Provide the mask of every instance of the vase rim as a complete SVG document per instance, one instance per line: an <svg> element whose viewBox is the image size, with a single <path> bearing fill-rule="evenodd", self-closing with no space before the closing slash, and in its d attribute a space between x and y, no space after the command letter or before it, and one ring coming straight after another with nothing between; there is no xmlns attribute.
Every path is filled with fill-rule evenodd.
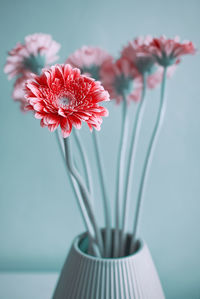
<svg viewBox="0 0 200 299"><path fill-rule="evenodd" d="M103 261L110 262L117 261L128 260L132 259L136 257L141 253L145 246L145 244L144 240L140 239L136 240L139 242L139 247L136 252L132 253L132 254L120 257L106 258L108 257L96 257L89 254L81 250L79 245L81 240L83 240L87 235L86 231L85 233L80 234L74 239L73 244L74 250L80 255L88 259L95 261Z"/></svg>

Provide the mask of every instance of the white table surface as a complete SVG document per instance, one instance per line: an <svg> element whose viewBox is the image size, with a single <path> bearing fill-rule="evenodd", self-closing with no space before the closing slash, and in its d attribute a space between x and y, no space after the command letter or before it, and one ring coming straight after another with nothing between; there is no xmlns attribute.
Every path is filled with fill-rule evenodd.
<svg viewBox="0 0 200 299"><path fill-rule="evenodd" d="M15 273L0 273L0 299L51 299L53 292L55 286L58 278L58 273Z"/></svg>

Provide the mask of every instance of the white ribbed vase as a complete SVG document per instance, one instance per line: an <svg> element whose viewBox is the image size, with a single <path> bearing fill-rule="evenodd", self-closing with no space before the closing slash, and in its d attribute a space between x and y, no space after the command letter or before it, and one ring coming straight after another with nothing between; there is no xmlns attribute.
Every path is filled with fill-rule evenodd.
<svg viewBox="0 0 200 299"><path fill-rule="evenodd" d="M118 258L97 258L84 253L81 249L81 243L84 239L86 235L82 234L75 239L65 263L58 281L53 297L53 299L161 299L165 298L160 281L147 245L143 241L139 241L138 250L133 254L126 257Z"/></svg>

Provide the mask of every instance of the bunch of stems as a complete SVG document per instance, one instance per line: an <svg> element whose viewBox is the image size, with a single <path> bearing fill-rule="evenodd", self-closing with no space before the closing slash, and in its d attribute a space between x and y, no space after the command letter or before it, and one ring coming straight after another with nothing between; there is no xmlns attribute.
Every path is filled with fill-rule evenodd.
<svg viewBox="0 0 200 299"><path fill-rule="evenodd" d="M97 223L96 217L94 211L94 196L92 179L90 166L83 144L81 143L77 132L75 131L74 135L77 146L79 150L81 159L83 166L84 172L84 176L86 179L86 183L81 175L74 162L73 163L74 159L71 148L71 143L69 138L62 139L58 131L56 131L56 137L60 152L64 161L67 171L69 175L82 217L88 234L89 243L89 247L88 252L96 256L101 257L111 257L111 221L110 208L107 191L105 183L105 179L103 167L103 163L99 146L98 136L94 133L93 138L95 149L96 158L98 165L102 194L105 219L105 242L103 242L102 233Z"/></svg>
<svg viewBox="0 0 200 299"><path fill-rule="evenodd" d="M137 109L133 129L131 134L131 138L129 154L127 155L129 135L130 130L127 105L127 100L125 96L123 97L122 120L122 125L117 162L115 213L115 223L114 236L113 253L112 248L111 212L104 172L103 160L101 154L99 142L96 132L93 135L93 139L100 183L102 194L103 208L105 220L105 238L103 238L102 233L98 225L94 209L94 195L91 171L88 159L83 145L79 139L78 133L75 130L75 141L79 150L81 159L83 165L85 181L82 176L74 161L73 152L71 148L71 142L70 138L66 138L62 139L57 130L56 136L60 151L66 166L80 210L88 234L89 244L88 252L99 257L118 257L123 256L127 253L133 253L136 248L137 233L139 218L145 190L148 175L150 168L155 147L164 116L165 108L164 93L165 89L166 75L167 68L164 68L161 87L160 104L155 124L147 150L142 171L138 194L136 200L136 207L134 219L131 243L129 249L126 248L126 227L127 227L131 198L131 188L134 176L134 167L141 127L144 116L145 106L146 102L145 98L146 88L146 74L143 75L143 86L141 100Z"/></svg>
<svg viewBox="0 0 200 299"><path fill-rule="evenodd" d="M131 189L133 181L134 168L136 157L137 148L141 129L142 121L143 121L146 102L145 96L146 90L146 74L143 75L143 87L141 100L137 109L136 114L135 120L132 133L130 150L128 157L127 170L125 178L124 190L119 193L124 195L123 200L121 220L117 220L122 224L119 230L120 232L118 237L120 240L118 250L118 256L123 256L127 253L126 242L126 228L130 214L128 213L130 209L131 195ZM130 247L128 251L129 254L134 252L136 248L137 234L139 219L141 211L142 203L143 203L146 184L151 164L156 144L163 121L165 112L165 101L164 95L166 80L166 76L167 68L164 68L162 82L161 86L160 101L159 108L156 120L147 150L142 171L138 194L136 198L136 207L135 214L133 218L133 229L131 234L132 236ZM121 147L127 148L127 144L125 143ZM127 132L124 130L122 134L127 135ZM120 201L116 201L116 205L118 205ZM125 156L121 151L120 155ZM118 206L117 211L121 210ZM122 164L125 165L125 159ZM119 215L116 217L119 218Z"/></svg>

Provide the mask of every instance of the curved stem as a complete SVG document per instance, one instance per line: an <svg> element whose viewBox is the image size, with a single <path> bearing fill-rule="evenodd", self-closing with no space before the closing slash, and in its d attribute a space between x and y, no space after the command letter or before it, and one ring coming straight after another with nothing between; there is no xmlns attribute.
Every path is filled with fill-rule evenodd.
<svg viewBox="0 0 200 299"><path fill-rule="evenodd" d="M66 164L64 151L64 147L62 145L61 139L59 135L58 129L56 129L55 133L56 139L59 149L62 159L64 163L65 166ZM66 169L67 171L67 168Z"/></svg>
<svg viewBox="0 0 200 299"><path fill-rule="evenodd" d="M90 165L89 164L88 158L86 154L85 150L81 142L80 143L80 138L77 130L74 130L74 134L75 140L77 144L78 149L80 153L80 155L82 162L84 170L84 173L86 178L87 186L91 195L91 198L94 199L94 194L92 178Z"/></svg>
<svg viewBox="0 0 200 299"><path fill-rule="evenodd" d="M130 247L130 252L134 252L135 248L135 243L137 232L138 224L140 213L141 207L143 200L145 187L152 160L153 155L155 147L163 121L165 113L165 106L164 95L166 79L166 74L167 68L164 68L161 89L160 104L158 113L156 121L147 152L143 169L142 174L137 200L136 210L133 229L133 235Z"/></svg>
<svg viewBox="0 0 200 299"><path fill-rule="evenodd" d="M103 203L105 220L106 229L105 230L105 257L110 257L111 253L111 215L110 202L108 197L108 193L107 193L105 180L103 168L103 164L102 155L101 157L99 142L98 137L95 131L94 129L93 138L95 148L95 152L98 166L99 172L98 171L99 174L101 186L102 195L103 199Z"/></svg>
<svg viewBox="0 0 200 299"><path fill-rule="evenodd" d="M120 139L118 154L117 163L117 167L116 188L116 196L115 217L115 227L116 225L114 240L114 257L118 257L119 256L120 230L120 200L122 199L123 193L124 168L125 164L125 157L127 146L128 133L129 125L127 109L127 101L125 97L123 98L122 117L122 125Z"/></svg>
<svg viewBox="0 0 200 299"><path fill-rule="evenodd" d="M69 174L67 167L66 169L67 173L71 182L75 196L75 197L77 200L78 205L87 231L88 233L89 242L89 246L91 249L91 250L95 255L96 256L101 257L100 252L98 248L95 243L95 234L90 222L87 212L85 208L80 190L78 185L76 181L73 177L73 176ZM64 152L64 148L62 146L62 142L57 129L55 133L56 134L56 138L57 142L60 152L62 158L65 166L66 166L66 164Z"/></svg>
<svg viewBox="0 0 200 299"><path fill-rule="evenodd" d="M101 254L102 256L103 250L103 245L102 236L97 224L96 221L90 202L91 202L91 198L90 194L87 189L82 178L79 173L74 166L72 161L73 161L70 144L70 142L69 138L64 138L65 155L66 163L68 167L70 173L76 181L78 183L83 200L86 211L87 209L88 216L91 222L94 229L97 242Z"/></svg>
<svg viewBox="0 0 200 299"><path fill-rule="evenodd" d="M125 191L123 204L122 217L122 236L123 236L126 229L126 227L128 219L128 211L130 203L131 195L131 190L135 160L137 148L143 117L146 104L146 100L145 102L144 100L146 89L146 76L144 73L143 78L143 86L141 100L139 104L139 106L137 110L131 139L131 143L128 160L128 167L126 175L125 186ZM125 240L124 239L121 243L121 255L125 254L125 248L126 244L124 244Z"/></svg>
<svg viewBox="0 0 200 299"><path fill-rule="evenodd" d="M90 165L86 154L85 149L83 145L80 141L80 137L79 132L78 130L74 130L74 138L78 148L80 155L83 167L84 173L85 178L86 176L86 180L87 186L91 195L92 202L91 203L93 210L94 208L94 194L92 178ZM92 244L92 240L90 240L90 235L89 238L89 244L88 253L92 252L93 251ZM77 169L76 165L75 166Z"/></svg>

